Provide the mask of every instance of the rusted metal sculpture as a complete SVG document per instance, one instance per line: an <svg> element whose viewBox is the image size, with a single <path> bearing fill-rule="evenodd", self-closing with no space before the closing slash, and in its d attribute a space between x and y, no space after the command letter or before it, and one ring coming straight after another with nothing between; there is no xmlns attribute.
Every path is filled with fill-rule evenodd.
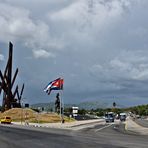
<svg viewBox="0 0 148 148"><path fill-rule="evenodd" d="M24 88L24 83L21 90L21 93L19 93L18 89L18 85L16 85L16 87L13 93L13 91L12 91L14 84L15 81L18 73L18 67L16 70L13 77L12 76L12 65L13 49L13 45L10 41L9 43L9 55L6 67L4 71L4 74L3 74L0 69L0 80L1 78L0 85L0 95L3 91L3 96L2 109L3 111L13 108L17 107L21 107L21 100Z"/></svg>

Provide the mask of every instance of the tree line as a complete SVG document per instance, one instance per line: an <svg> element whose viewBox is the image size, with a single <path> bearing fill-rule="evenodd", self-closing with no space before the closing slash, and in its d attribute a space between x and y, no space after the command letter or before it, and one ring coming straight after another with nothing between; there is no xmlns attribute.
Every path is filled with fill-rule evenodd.
<svg viewBox="0 0 148 148"><path fill-rule="evenodd" d="M100 108L88 110L84 109L80 109L78 110L78 114L84 115L88 114L100 116L105 116L103 115L107 112L114 112L115 114L119 114L123 112L130 112L136 115L144 116L148 116L148 104L146 105L140 105L132 107L124 108L118 108L114 106L115 107L109 108L103 108L105 109ZM66 113L72 113L72 109L70 108L65 108L64 111Z"/></svg>

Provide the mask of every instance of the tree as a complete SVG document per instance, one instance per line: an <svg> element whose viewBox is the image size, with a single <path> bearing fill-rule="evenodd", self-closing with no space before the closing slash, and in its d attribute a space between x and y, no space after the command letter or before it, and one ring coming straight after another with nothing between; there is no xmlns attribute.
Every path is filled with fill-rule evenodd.
<svg viewBox="0 0 148 148"><path fill-rule="evenodd" d="M88 112L84 109L80 109L79 111L78 109L78 113L82 115L84 115Z"/></svg>
<svg viewBox="0 0 148 148"><path fill-rule="evenodd" d="M60 111L60 101L59 94L58 92L56 96L55 106L55 110L58 114Z"/></svg>
<svg viewBox="0 0 148 148"><path fill-rule="evenodd" d="M113 107L115 108L116 107L116 103L114 101L113 103Z"/></svg>

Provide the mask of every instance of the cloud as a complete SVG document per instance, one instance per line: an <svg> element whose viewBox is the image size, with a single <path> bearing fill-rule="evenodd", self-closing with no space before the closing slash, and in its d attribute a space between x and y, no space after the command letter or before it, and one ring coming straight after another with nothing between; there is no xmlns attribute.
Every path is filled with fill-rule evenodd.
<svg viewBox="0 0 148 148"><path fill-rule="evenodd" d="M33 50L33 54L35 58L42 58L55 57L54 54L48 52L44 50Z"/></svg>
<svg viewBox="0 0 148 148"><path fill-rule="evenodd" d="M3 61L4 59L4 57L1 53L0 55L0 61Z"/></svg>
<svg viewBox="0 0 148 148"><path fill-rule="evenodd" d="M35 27L32 21L28 18L29 14L29 12L27 10L23 9L19 9L19 8L8 5L1 3L0 8L0 26L2 28L1 31L2 36L1 36L0 40L6 42L10 40L14 40L13 41L17 40L21 40L21 38L23 39L25 37L29 37L32 32L33 28Z"/></svg>
<svg viewBox="0 0 148 148"><path fill-rule="evenodd" d="M115 57L106 63L101 64L103 65L97 64L93 65L90 70L94 77L95 76L100 82L105 83L112 83L113 85L116 84L119 88L123 88L122 85L126 83L133 83L137 81L138 82L148 81L148 60L146 55L148 54L147 51L135 51L137 52L128 51L124 50L126 51L123 51ZM113 86L110 87L113 88Z"/></svg>
<svg viewBox="0 0 148 148"><path fill-rule="evenodd" d="M67 0L63 0L60 4L60 7L57 6L57 1L51 2L53 1L45 1L41 4L40 2L36 2L32 1L31 3L36 3L32 6L33 10L29 7L25 7L29 4L25 1L19 2L16 0L12 3L8 0L0 2L0 26L2 29L0 31L1 36L0 41L5 42L11 41L16 42L20 42L29 48L40 50L39 49L46 49L51 52L55 50L60 49L64 50L67 49L67 45L76 44L84 44L84 41L89 43L92 46L98 37L100 31L105 30L116 22L121 19L121 15L124 14L126 8L130 7L131 1L127 0L121 1L116 0L110 1L98 0L94 0L92 6L88 0L80 0L68 2ZM45 11L44 12L42 7L42 14L41 18L35 15L36 11L32 11L39 5L43 5L44 7L49 4L54 6L55 10L51 12L50 9ZM46 18L47 13L48 15L48 22Z"/></svg>
<svg viewBox="0 0 148 148"><path fill-rule="evenodd" d="M80 0L74 2L60 10L52 13L49 13L49 18L51 21L60 22L61 22L62 28L63 28L65 24L67 24L65 29L68 29L73 28L76 32L76 28L80 33L82 31L83 33L90 30L95 32L96 31L101 29L107 26L119 19L120 19L120 16L125 12L125 8L127 8L130 6L131 2L132 1L127 0L123 1L115 0L108 1L100 0L94 0L91 5L89 0Z"/></svg>
<svg viewBox="0 0 148 148"><path fill-rule="evenodd" d="M37 49L44 48L48 48L49 51L51 47L52 51L53 50L57 48L60 48L60 42L58 45L58 40L50 37L50 29L48 24L47 24L43 21L39 19L36 19L36 20L31 17L31 12L28 10L24 8L21 8L4 3L1 2L0 5L0 28L4 28L0 30L1 37L0 35L0 41L3 42L7 43L9 41L16 42L20 42L24 45L30 48Z"/></svg>
<svg viewBox="0 0 148 148"><path fill-rule="evenodd" d="M111 61L110 60L110 65L116 73L116 71L118 71L120 75L120 77L124 77L128 79L139 80L148 80L148 74L147 76L148 72L148 60L146 56L144 56L148 54L147 51L140 51L132 52L126 51L128 52L124 52L120 55Z"/></svg>
<svg viewBox="0 0 148 148"><path fill-rule="evenodd" d="M48 14L48 20L53 32L55 33L54 36L57 40L62 38L63 40L64 48L61 48L64 50L72 46L75 48L79 48L79 50L92 50L95 48L97 48L104 42L103 39L106 41L108 37L104 35L109 32L114 28L116 32L116 26L122 22L124 18L124 16L128 14L128 10L132 5L134 3L133 0L124 0L126 1L118 0L113 0L109 1L101 0L94 0L92 5L91 6L88 0L76 0L78 1L73 1L68 5L56 11L50 12ZM114 32L111 32L113 36L114 36Z"/></svg>

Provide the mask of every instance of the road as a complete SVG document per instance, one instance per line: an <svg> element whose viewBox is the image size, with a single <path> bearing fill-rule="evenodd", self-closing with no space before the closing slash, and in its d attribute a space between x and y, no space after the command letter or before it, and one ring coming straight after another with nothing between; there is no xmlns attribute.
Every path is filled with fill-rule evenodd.
<svg viewBox="0 0 148 148"><path fill-rule="evenodd" d="M101 123L103 124L98 123L100 124L94 126L94 127L82 129L80 130L64 130L60 129L42 128L31 128L33 127L18 128L11 126L0 126L0 147L3 148L147 148L148 146L148 136L143 136L132 133L126 132L124 129L124 124L109 124Z"/></svg>
<svg viewBox="0 0 148 148"><path fill-rule="evenodd" d="M135 119L135 122L144 127L148 128L148 120L141 119L137 119L136 121Z"/></svg>

